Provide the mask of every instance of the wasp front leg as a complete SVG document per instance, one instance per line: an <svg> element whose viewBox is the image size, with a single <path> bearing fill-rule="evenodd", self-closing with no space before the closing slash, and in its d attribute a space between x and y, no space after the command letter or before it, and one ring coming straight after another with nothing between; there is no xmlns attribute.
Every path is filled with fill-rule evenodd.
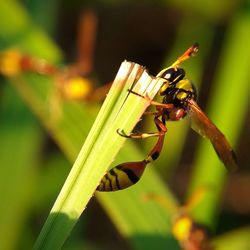
<svg viewBox="0 0 250 250"><path fill-rule="evenodd" d="M157 118L155 118L154 121L159 132L149 134L145 133L132 134L128 135L120 134L128 138L145 138L155 136L159 137L156 144L144 160L136 162L128 162L120 164L109 171L104 176L101 181L101 182L97 188L98 191L115 191L124 189L133 185L139 181L144 171L147 164L152 161L157 159L162 149L164 141L165 133L167 132L167 128L163 122Z"/></svg>
<svg viewBox="0 0 250 250"><path fill-rule="evenodd" d="M163 103L155 101L154 101L146 94L145 96L133 91L134 90L127 90L131 93L135 95L139 96L144 99L148 101L150 104L150 106L154 106L158 109L171 109L175 106L171 103ZM160 112L155 112L158 113ZM147 113L146 111L145 113ZM152 113L154 113L153 111Z"/></svg>

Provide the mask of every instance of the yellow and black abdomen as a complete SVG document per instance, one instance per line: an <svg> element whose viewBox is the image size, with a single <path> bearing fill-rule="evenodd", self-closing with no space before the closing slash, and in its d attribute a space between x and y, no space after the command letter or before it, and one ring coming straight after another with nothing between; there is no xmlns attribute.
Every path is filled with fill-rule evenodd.
<svg viewBox="0 0 250 250"><path fill-rule="evenodd" d="M137 162L129 162L123 163L113 168L105 174L97 188L98 191L107 191L105 192L121 190L131 186L138 182L144 171L146 166L149 163L145 160Z"/></svg>

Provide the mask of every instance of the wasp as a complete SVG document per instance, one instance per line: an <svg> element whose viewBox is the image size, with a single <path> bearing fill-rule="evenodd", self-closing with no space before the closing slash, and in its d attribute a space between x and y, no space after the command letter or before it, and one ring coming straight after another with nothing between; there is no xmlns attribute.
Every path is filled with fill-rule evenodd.
<svg viewBox="0 0 250 250"><path fill-rule="evenodd" d="M10 48L10 49L0 52L0 72L3 76L10 77L16 77L21 75L25 73L34 73L51 77L54 81L56 89L62 98L68 100L86 100L96 94L92 85L91 80L86 77L81 76L81 73L77 65L73 65L69 66L63 68L53 64L42 58L35 57L25 53L23 53L18 49L14 48Z"/></svg>
<svg viewBox="0 0 250 250"><path fill-rule="evenodd" d="M144 200L150 200L154 201L158 203L168 210L170 215L171 221L171 232L173 236L178 242L182 250L213 250L214 248L211 242L210 235L210 231L208 227L202 224L197 222L191 215L190 211L199 203L204 196L205 192L207 191L207 187L198 187L193 193L184 205L178 206L174 204L163 196L153 193L149 193L144 196Z"/></svg>
<svg viewBox="0 0 250 250"><path fill-rule="evenodd" d="M88 8L86 11L82 13L79 20L77 36L77 51L78 57L76 63L71 65L63 66L56 65L42 58L36 57L23 52L17 48L10 48L0 52L0 74L7 77L16 77L26 73L36 73L40 75L45 75L51 77L55 86L55 93L52 97L57 96L64 100L76 101L97 102L103 101L107 91L110 87L110 84L105 85L105 87L94 87L93 83L98 81L93 76L93 57L95 45L95 41L97 26L97 17L94 11Z"/></svg>
<svg viewBox="0 0 250 250"><path fill-rule="evenodd" d="M197 42L189 48L169 67L164 69L157 74L156 78L162 78L164 81L159 91L159 95L163 97L161 102L157 102L146 97L140 96L143 98L147 98L150 103L150 105L155 107L155 111L151 112L145 112L144 115L152 115L158 132L150 133L135 133L127 134L123 131L118 129L117 132L122 136L129 138L137 138L141 139L151 137L159 137L155 145L146 158L141 161L135 162L127 162L118 165L105 174L97 188L98 191L114 191L124 189L138 182L142 175L148 163L157 159L161 152L163 146L165 134L167 133L166 121L178 121L189 115L191 119L191 127L199 134L203 137L209 138L218 156L229 170L235 170L237 167L236 158L235 154L225 136L207 116L197 104L197 93L195 88L191 81L185 77L185 70L179 65L184 61L197 54L199 46ZM136 95L141 95L130 90L130 92Z"/></svg>

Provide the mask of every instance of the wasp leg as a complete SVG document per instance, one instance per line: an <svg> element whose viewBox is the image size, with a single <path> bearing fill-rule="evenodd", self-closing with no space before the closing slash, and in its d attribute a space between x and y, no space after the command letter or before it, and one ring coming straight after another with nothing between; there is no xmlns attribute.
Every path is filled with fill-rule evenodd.
<svg viewBox="0 0 250 250"><path fill-rule="evenodd" d="M164 103L158 102L151 100L147 94L144 96L138 93L133 91L134 90L127 90L131 93L141 97L142 98L147 100L150 104L151 105L158 107L160 107L164 109L171 109L175 106L173 104L169 103Z"/></svg>
<svg viewBox="0 0 250 250"><path fill-rule="evenodd" d="M156 126L158 130L158 138L157 142L146 158L145 161L147 161L147 163L152 162L150 161L156 160L159 156L162 149L163 144L164 142L165 134L167 131L167 129L164 123L156 117L154 120ZM150 134L153 135L153 134L154 133Z"/></svg>
<svg viewBox="0 0 250 250"><path fill-rule="evenodd" d="M105 174L97 188L98 191L115 191L119 190L124 189L133 185L139 181L144 171L147 164L152 161L157 159L162 149L163 144L165 135L167 129L165 125L162 121L155 117L154 121L158 130L158 133L151 133L155 135L153 136L158 136L158 140L153 148L144 160L136 162L128 162L120 164L109 171ZM141 138L143 137L138 137Z"/></svg>
<svg viewBox="0 0 250 250"><path fill-rule="evenodd" d="M138 132L134 133L126 134L123 130L117 129L117 133L122 136L127 138L138 139L143 139L151 137L157 137L161 134L164 133L164 134L166 133L166 129L165 124L161 121L160 121L158 117L162 116L163 113L161 107L160 109L154 112L144 112L143 116L144 115L153 115L155 116L154 121L156 126L158 130L158 132L148 133L142 133Z"/></svg>
<svg viewBox="0 0 250 250"><path fill-rule="evenodd" d="M164 109L173 109L174 107L175 106L171 103L162 103L154 101L151 101L150 104L151 105L158 107L160 107Z"/></svg>
<svg viewBox="0 0 250 250"><path fill-rule="evenodd" d="M157 137L163 132L159 132L145 133L141 133L139 132L127 134L122 130L119 130L118 128L117 133L120 135L126 138L137 139L143 139L151 137Z"/></svg>
<svg viewBox="0 0 250 250"><path fill-rule="evenodd" d="M142 114L144 115L152 115L156 117L158 117L162 114L158 112L160 111L147 111Z"/></svg>

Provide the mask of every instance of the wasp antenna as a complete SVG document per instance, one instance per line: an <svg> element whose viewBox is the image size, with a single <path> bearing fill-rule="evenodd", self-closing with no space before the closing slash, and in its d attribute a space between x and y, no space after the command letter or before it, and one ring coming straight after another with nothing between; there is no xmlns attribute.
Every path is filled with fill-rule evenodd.
<svg viewBox="0 0 250 250"><path fill-rule="evenodd" d="M197 53L199 49L199 44L197 43L195 43L185 51L171 66L172 67L174 67L178 65L184 61L197 54Z"/></svg>

